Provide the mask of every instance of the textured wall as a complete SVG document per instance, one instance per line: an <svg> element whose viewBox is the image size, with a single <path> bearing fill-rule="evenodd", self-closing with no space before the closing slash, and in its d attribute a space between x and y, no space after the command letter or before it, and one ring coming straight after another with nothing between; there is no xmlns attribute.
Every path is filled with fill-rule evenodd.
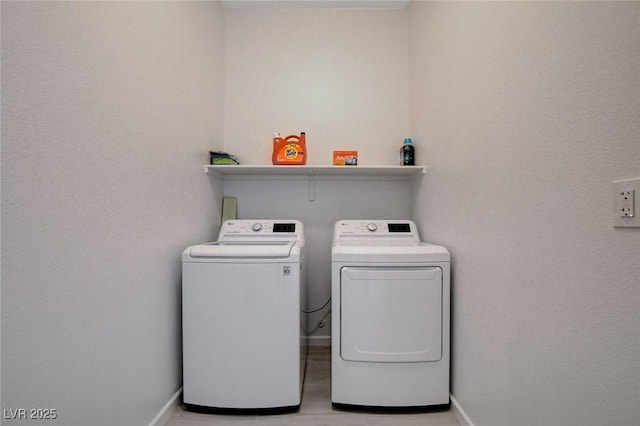
<svg viewBox="0 0 640 426"><path fill-rule="evenodd" d="M307 131L308 164L331 165L333 150L358 150L360 165L385 165L396 164L398 148L409 129L409 104L407 26L407 10L289 9L228 9L226 13L226 47L225 147L228 151L238 153L245 164L270 164L273 133L277 131L285 135Z"/></svg>
<svg viewBox="0 0 640 426"><path fill-rule="evenodd" d="M418 160L430 167L426 178L418 189L415 216L426 238L451 248L453 262L453 372L452 391L476 426L582 425L636 425L640 416L640 333L640 229L613 229L611 217L611 181L640 175L640 3L432 3L414 2L410 9L411 129L419 144Z"/></svg>
<svg viewBox="0 0 640 426"><path fill-rule="evenodd" d="M218 3L2 2L2 409L56 408L57 419L46 424L75 425L147 425L181 385L180 302L180 252L189 244L212 238L219 222L221 189L201 171L210 147L223 137L224 38L222 9Z"/></svg>

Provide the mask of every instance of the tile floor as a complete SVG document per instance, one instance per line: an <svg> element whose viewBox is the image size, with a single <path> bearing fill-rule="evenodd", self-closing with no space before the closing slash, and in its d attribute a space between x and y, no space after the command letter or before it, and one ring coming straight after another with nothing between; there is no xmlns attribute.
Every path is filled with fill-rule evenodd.
<svg viewBox="0 0 640 426"><path fill-rule="evenodd" d="M299 411L291 414L269 415L226 415L204 414L179 410L167 421L166 426L202 426L207 425L240 426L359 426L461 426L451 411L431 413L409 414L375 414L341 411L332 408L330 397L330 349L325 347L310 347L302 401Z"/></svg>

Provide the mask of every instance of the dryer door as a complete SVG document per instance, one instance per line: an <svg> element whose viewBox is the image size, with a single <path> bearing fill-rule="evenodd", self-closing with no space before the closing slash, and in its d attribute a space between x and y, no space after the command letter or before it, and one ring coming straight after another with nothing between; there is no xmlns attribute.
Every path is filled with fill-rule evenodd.
<svg viewBox="0 0 640 426"><path fill-rule="evenodd" d="M436 267L344 267L341 270L341 318L340 323L341 339L340 350L342 359L348 361L381 362L416 362L439 361L442 356L442 270Z"/></svg>

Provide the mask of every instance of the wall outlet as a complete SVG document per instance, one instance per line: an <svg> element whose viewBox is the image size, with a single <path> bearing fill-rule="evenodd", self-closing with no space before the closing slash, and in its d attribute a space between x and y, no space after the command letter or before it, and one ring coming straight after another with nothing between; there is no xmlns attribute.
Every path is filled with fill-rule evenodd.
<svg viewBox="0 0 640 426"><path fill-rule="evenodd" d="M635 190L631 189L632 190L627 189L622 191L618 194L618 201L619 213L621 217L635 217L635 205L634 201L635 197Z"/></svg>
<svg viewBox="0 0 640 426"><path fill-rule="evenodd" d="M640 227L640 217L638 217L637 195L640 194L640 178L629 179L614 181L612 186L613 202L613 227Z"/></svg>

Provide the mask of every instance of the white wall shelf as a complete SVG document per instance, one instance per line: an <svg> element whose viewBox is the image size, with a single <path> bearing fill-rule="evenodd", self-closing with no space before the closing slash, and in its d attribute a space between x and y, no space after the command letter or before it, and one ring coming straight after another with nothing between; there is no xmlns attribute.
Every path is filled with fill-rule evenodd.
<svg viewBox="0 0 640 426"><path fill-rule="evenodd" d="M223 179L232 178L288 178L292 177L323 178L352 178L369 179L373 178L384 179L407 179L417 177L426 173L425 166L285 166L263 165L205 165L205 172Z"/></svg>

